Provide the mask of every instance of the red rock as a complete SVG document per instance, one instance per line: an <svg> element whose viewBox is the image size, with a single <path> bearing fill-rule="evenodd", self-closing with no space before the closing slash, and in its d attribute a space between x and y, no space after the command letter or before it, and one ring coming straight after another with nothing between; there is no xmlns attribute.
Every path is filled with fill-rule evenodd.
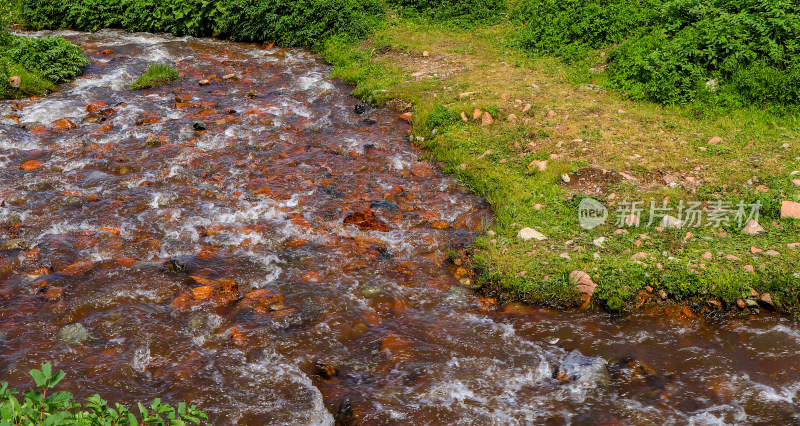
<svg viewBox="0 0 800 426"><path fill-rule="evenodd" d="M26 171L30 171L42 168L44 166L41 162L34 160L30 160L21 165L20 168Z"/></svg>
<svg viewBox="0 0 800 426"><path fill-rule="evenodd" d="M689 309L688 305L684 305L682 308L681 312L686 316L690 318L694 318L697 316Z"/></svg>
<svg viewBox="0 0 800 426"><path fill-rule="evenodd" d="M15 88L19 88L21 83L21 80L19 76L11 76L9 79L9 83L10 87Z"/></svg>
<svg viewBox="0 0 800 426"><path fill-rule="evenodd" d="M407 112L400 115L399 118L409 123L413 122L412 121L412 114L411 112Z"/></svg>
<svg viewBox="0 0 800 426"><path fill-rule="evenodd" d="M230 338L232 343L236 346L245 346L247 343L247 338L244 332L236 327L230 328Z"/></svg>
<svg viewBox="0 0 800 426"><path fill-rule="evenodd" d="M133 258L127 257L122 257L118 259L117 260L117 264L123 267L129 268L139 262L138 260Z"/></svg>
<svg viewBox="0 0 800 426"><path fill-rule="evenodd" d="M800 218L800 202L782 201L781 206L781 218Z"/></svg>
<svg viewBox="0 0 800 426"><path fill-rule="evenodd" d="M77 262L77 263L70 265L63 269L57 272L65 275L74 276L81 275L89 271L95 267L95 262Z"/></svg>
<svg viewBox="0 0 800 426"><path fill-rule="evenodd" d="M737 307L740 309L744 309L746 306L746 304L743 299L738 299L736 302Z"/></svg>
<svg viewBox="0 0 800 426"><path fill-rule="evenodd" d="M192 295L195 300L203 300L211 296L213 291L213 287L209 286L201 286L192 289Z"/></svg>
<svg viewBox="0 0 800 426"><path fill-rule="evenodd" d="M764 305L770 309L774 309L776 307L775 306L772 300L770 293L763 293L759 299L759 300L763 306Z"/></svg>
<svg viewBox="0 0 800 426"><path fill-rule="evenodd" d="M96 112L102 109L107 107L107 104L101 101L96 101L86 105L85 110L87 113L91 113Z"/></svg>
<svg viewBox="0 0 800 426"><path fill-rule="evenodd" d="M482 313L487 314L490 312L495 310L497 306L497 299L490 297L480 297L475 300L478 308Z"/></svg>
<svg viewBox="0 0 800 426"><path fill-rule="evenodd" d="M435 228L436 229L443 230L449 228L449 224L445 221L435 221L431 223L431 227Z"/></svg>
<svg viewBox="0 0 800 426"><path fill-rule="evenodd" d="M578 270L573 270L569 275L571 282L575 284L577 290L582 294L587 295L591 298L595 289L598 286L593 281L589 275L582 271Z"/></svg>
<svg viewBox="0 0 800 426"><path fill-rule="evenodd" d="M492 115L488 112L484 112L482 115L481 120L481 124L485 126L487 125L491 125L493 123L493 119Z"/></svg>
<svg viewBox="0 0 800 426"><path fill-rule="evenodd" d="M373 212L367 209L366 209L352 213L344 218L344 224L353 224L363 229L372 230L376 230L382 232L387 232L391 229L388 224L387 224L375 216Z"/></svg>
<svg viewBox="0 0 800 426"><path fill-rule="evenodd" d="M68 119L65 118L54 122L53 125L54 129L61 131L71 130L76 128L77 127L73 122Z"/></svg>
<svg viewBox="0 0 800 426"><path fill-rule="evenodd" d="M60 287L52 286L46 286L41 288L38 292L39 297L47 300L54 301L60 299L64 293L64 289Z"/></svg>

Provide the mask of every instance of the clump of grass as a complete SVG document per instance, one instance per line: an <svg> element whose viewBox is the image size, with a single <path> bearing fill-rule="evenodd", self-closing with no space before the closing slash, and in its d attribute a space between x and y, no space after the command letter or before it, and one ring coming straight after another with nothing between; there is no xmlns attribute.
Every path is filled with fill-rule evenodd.
<svg viewBox="0 0 800 426"><path fill-rule="evenodd" d="M152 64L145 73L136 80L131 86L131 90L136 90L156 87L173 80L177 79L179 75L176 69L166 64Z"/></svg>

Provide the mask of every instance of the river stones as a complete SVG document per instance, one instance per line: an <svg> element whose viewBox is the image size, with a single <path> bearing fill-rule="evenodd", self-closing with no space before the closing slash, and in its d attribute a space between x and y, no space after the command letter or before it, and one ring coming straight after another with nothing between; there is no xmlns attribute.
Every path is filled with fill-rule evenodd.
<svg viewBox="0 0 800 426"><path fill-rule="evenodd" d="M85 327L80 323L74 323L66 326L61 329L58 334L58 339L65 343L72 344L79 344L84 342L89 339L89 334Z"/></svg>

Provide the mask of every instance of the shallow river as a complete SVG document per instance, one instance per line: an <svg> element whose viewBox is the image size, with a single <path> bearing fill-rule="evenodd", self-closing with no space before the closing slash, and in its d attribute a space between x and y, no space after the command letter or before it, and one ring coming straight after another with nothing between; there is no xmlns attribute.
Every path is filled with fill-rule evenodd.
<svg viewBox="0 0 800 426"><path fill-rule="evenodd" d="M752 318L688 318L675 309L655 308L622 318L582 311L561 312L518 305L495 306L461 286L447 254L465 247L492 217L484 203L447 177L404 138L409 128L394 112L378 109L356 114L346 85L327 78L329 67L311 53L262 45L104 31L94 34L64 33L83 46L92 62L85 75L45 99L0 102L0 379L25 389L31 382L26 371L49 359L69 374L61 387L84 397L98 391L106 399L129 404L159 396L172 402L191 400L209 413L213 424L645 424L800 423L800 323L788 317L764 315ZM184 78L158 89L131 92L126 87L154 61L174 64ZM215 75L208 86L197 82Z"/></svg>

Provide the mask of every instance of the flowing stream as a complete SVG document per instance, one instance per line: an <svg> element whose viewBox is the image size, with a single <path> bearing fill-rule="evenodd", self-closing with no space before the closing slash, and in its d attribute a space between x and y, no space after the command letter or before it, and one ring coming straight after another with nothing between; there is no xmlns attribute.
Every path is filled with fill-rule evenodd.
<svg viewBox="0 0 800 426"><path fill-rule="evenodd" d="M22 389L32 385L27 372L47 359L69 374L61 386L82 398L94 393L127 404L159 397L170 402L192 401L210 414L212 424L716 424L800 424L800 325L794 318L765 314L749 318L688 317L662 306L621 317L582 311L562 312L513 304L495 306L460 285L458 266L448 261L448 253L466 247L492 217L484 203L445 175L405 138L410 126L391 111L374 108L358 115L347 85L328 78L329 66L307 51L213 40L105 31L94 33L60 33L83 46L92 63L83 76L41 100L0 101L0 379ZM127 86L153 62L171 62L183 76L177 83L132 93ZM198 79L235 75L199 86Z"/></svg>

